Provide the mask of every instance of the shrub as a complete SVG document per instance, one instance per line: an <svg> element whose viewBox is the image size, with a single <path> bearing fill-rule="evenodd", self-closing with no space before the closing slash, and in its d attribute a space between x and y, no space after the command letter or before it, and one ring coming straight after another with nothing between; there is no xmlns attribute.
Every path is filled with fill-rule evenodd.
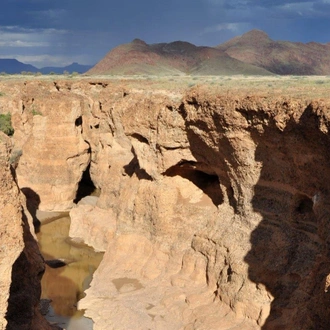
<svg viewBox="0 0 330 330"><path fill-rule="evenodd" d="M33 107L31 111L33 116L37 115L41 115L42 117L42 114L39 110L34 107Z"/></svg>
<svg viewBox="0 0 330 330"><path fill-rule="evenodd" d="M9 113L5 114L0 114L0 131L4 132L6 135L11 136L14 134L14 130L11 123L11 114Z"/></svg>

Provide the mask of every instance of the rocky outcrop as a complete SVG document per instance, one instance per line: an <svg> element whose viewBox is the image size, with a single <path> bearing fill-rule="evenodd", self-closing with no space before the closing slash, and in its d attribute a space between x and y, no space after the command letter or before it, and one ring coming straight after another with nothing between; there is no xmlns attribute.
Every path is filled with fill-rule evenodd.
<svg viewBox="0 0 330 330"><path fill-rule="evenodd" d="M98 249L106 251L86 296L79 304L94 321L97 329L329 329L328 293L330 269L328 228L329 214L328 150L330 146L328 137L330 104L321 100L313 102L276 96L248 96L216 94L201 86L181 96L158 90L127 89L105 82L63 82L43 84L45 91L36 90L35 83L28 83L20 96L26 113L28 96L36 95L33 102L39 105L42 114L28 117L31 128L22 145L23 154L18 166L19 184L24 188L29 188L39 196L38 208L46 210L66 210L73 205L71 235L84 241ZM85 181L100 190L100 197L74 205L78 188ZM66 133L57 138L55 125ZM24 132L18 120L15 129ZM55 118L55 112L61 114L62 120Z"/></svg>
<svg viewBox="0 0 330 330"><path fill-rule="evenodd" d="M0 329L15 330L47 330L52 328L41 315L39 311L40 285L41 277L44 271L44 263L33 235L31 232L32 218L22 206L26 202L23 196L20 192L13 176L13 171L9 164L9 154L11 146L10 140L7 136L0 132L0 212L1 224L0 247L0 275L1 280L0 285L1 290L0 301Z"/></svg>
<svg viewBox="0 0 330 330"><path fill-rule="evenodd" d="M83 139L81 133L81 117L84 104L82 99L77 95L71 95L65 92L60 94L55 85L49 90L36 83L24 86L22 99L13 115L16 120L16 129L20 135L26 129L24 138L18 140L22 145L22 154L17 171L17 175L20 187L34 207L44 211L66 211L72 207L79 181L89 162L90 157L89 146ZM17 118L21 118L20 122Z"/></svg>
<svg viewBox="0 0 330 330"><path fill-rule="evenodd" d="M0 203L0 213L2 225L1 228L1 262L0 266L1 276L1 284L0 309L1 313L0 318L0 329L5 329L7 322L5 318L8 306L7 300L8 302L11 281L12 267L16 259L18 258L24 247L23 238L23 231L21 225L21 217L19 199L19 193L17 187L15 187L8 163L9 153L9 139L2 133L0 133L0 150L1 182L0 180L1 187L0 191L1 195Z"/></svg>
<svg viewBox="0 0 330 330"><path fill-rule="evenodd" d="M294 100L286 101L255 98L251 97L241 100L232 100L218 99L212 104L206 93L199 93L188 98L186 116L192 143L191 148L193 153L198 160L206 160L212 168L216 169L220 182L230 182L227 192L232 191L231 204L235 212L234 223L226 234L228 241L220 234L224 226L214 237L213 228L206 237L222 238L218 244L227 248L227 260L224 267L212 274L217 280L217 296L228 303L234 311L242 312L250 318L255 319L262 329L327 329L329 325L328 299L326 280L329 273L327 238L328 207L326 203L329 183L326 179L329 166L328 157L329 139L328 135L329 121L329 104L323 101L311 103ZM192 244L203 253L210 255L210 249L200 244L206 239L197 234ZM236 226L244 230L246 234L237 235ZM323 202L319 214L318 198L319 194ZM250 244L244 244L244 237L249 237ZM200 148L194 148L199 142Z"/></svg>
<svg viewBox="0 0 330 330"><path fill-rule="evenodd" d="M112 174L102 187L99 204L116 212L116 237L111 239L104 259L87 294L81 305L96 322L95 329L112 328L130 328L132 320L142 328L226 329L234 327L272 329L309 329L324 329L328 327L327 277L329 273L326 238L327 206L322 204L322 216L316 207L319 194L325 201L329 187L323 176L327 172L328 128L328 106L324 104L256 98L234 99L211 96L205 89L189 94L183 104L173 105L143 99L134 99L134 105L119 107L121 120L115 132L131 142L132 160L127 163L135 169L123 174L118 172L130 167L109 162ZM106 297L117 300L112 305Z"/></svg>

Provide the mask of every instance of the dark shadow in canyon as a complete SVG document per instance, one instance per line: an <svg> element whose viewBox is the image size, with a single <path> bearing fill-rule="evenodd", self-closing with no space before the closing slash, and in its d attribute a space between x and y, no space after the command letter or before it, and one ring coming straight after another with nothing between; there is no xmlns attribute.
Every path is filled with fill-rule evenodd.
<svg viewBox="0 0 330 330"><path fill-rule="evenodd" d="M84 172L83 171L82 177L78 185L78 189L76 194L76 198L74 199L74 203L78 203L82 198L92 195L95 192L96 188L91 178L90 173L90 164L89 164Z"/></svg>
<svg viewBox="0 0 330 330"><path fill-rule="evenodd" d="M130 163L124 166L124 169L125 173L131 177L132 177L134 173L138 178L140 180L147 180L151 181L154 179L144 170L146 169L141 168L136 154L134 150L134 148L132 148L131 151L132 152L134 156Z"/></svg>
<svg viewBox="0 0 330 330"><path fill-rule="evenodd" d="M258 182L254 188L254 196L252 200L253 209L262 215L262 220L250 236L251 250L247 253L245 260L249 266L248 278L257 284L262 283L273 297L270 313L262 327L263 330L308 330L323 330L330 329L330 293L327 288L329 284L326 279L330 271L330 251L329 247L330 235L330 172L330 140L328 134L321 133L319 118L310 106L305 109L298 123L289 122L284 131L279 131L272 122L265 127L262 135L252 129L252 136L257 146L254 159L263 165ZM323 201L316 211L316 198L319 194Z"/></svg>
<svg viewBox="0 0 330 330"><path fill-rule="evenodd" d="M298 123L291 118L282 132L278 127L268 111L259 110L231 109L241 113L248 123L247 127L256 146L255 161L261 163L262 167L259 179L254 188L252 203L253 210L262 215L262 220L252 232L250 237L251 247L244 260L249 264L248 277L262 292L263 288L257 285L262 284L273 298L270 313L262 326L262 330L330 330L330 232L330 139L328 134L321 131L320 127L329 125L311 105L305 108ZM246 216L244 202L239 180L235 172L240 165L238 151L233 148L231 137L235 137L235 128L230 128L231 123L226 121L232 117L229 113L222 114L223 109L208 109L208 105L201 105L193 98L189 103L181 106L180 110L185 122L191 152L199 164L203 164L210 174L216 174L220 182L225 188L229 203L237 215ZM265 301L261 302L256 299L254 308L267 306L267 297L264 293ZM198 111L190 121L188 113Z"/></svg>
<svg viewBox="0 0 330 330"><path fill-rule="evenodd" d="M37 212L40 202L40 198L38 194L33 190L31 188L25 187L20 190L22 191L26 198L26 202L27 208L33 219L33 223L35 231L37 234L39 232L41 223L37 217Z"/></svg>
<svg viewBox="0 0 330 330"><path fill-rule="evenodd" d="M39 314L39 302L41 291L41 287L40 282L45 270L43 259L41 256L36 242L30 231L29 224L26 216L23 211L22 216L23 226L23 237L25 245L23 250L13 265L12 270L10 292L6 316L7 324L6 330L27 330L43 328L44 329L50 329L50 327L45 319Z"/></svg>
<svg viewBox="0 0 330 330"><path fill-rule="evenodd" d="M235 157L235 151L225 133L228 125L218 113L214 112L211 124L208 124L203 118L189 121L188 116L189 109L183 104L179 107L179 111L185 121L186 130L191 152L198 164L198 170L209 176L207 180L208 182L210 177L213 178L213 190L210 197L215 205L221 204L224 200L224 193L228 197L228 201L230 205L236 213L240 213L244 212L240 198L240 184L233 179L230 179L230 172L237 167L237 161ZM197 100L193 99L187 103L198 111L199 106ZM209 140L215 142L213 146L209 144ZM221 191L220 182L222 186L225 191ZM215 125L211 129L209 125ZM229 168L231 164L233 169ZM203 134L195 132L203 132Z"/></svg>
<svg viewBox="0 0 330 330"><path fill-rule="evenodd" d="M192 162L187 162L183 161L176 165L171 167L162 174L172 177L176 176L180 176L190 181L200 189L210 198L215 206L222 204L224 200L223 195L220 189L220 185L219 180L217 175L208 174L202 171L198 170L198 163Z"/></svg>

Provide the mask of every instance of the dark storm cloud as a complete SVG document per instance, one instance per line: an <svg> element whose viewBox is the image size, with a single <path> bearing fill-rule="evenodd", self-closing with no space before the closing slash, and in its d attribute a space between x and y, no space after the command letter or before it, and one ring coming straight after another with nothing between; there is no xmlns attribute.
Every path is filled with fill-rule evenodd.
<svg viewBox="0 0 330 330"><path fill-rule="evenodd" d="M103 0L2 0L2 10L0 14L0 57L11 56L41 65L68 64L73 61L92 64L98 61L112 48L119 44L129 42L135 38L140 38L150 43L184 40L200 45L215 45L255 28L263 30L275 39L307 42L311 40L322 42L330 41L328 34L329 26L330 0L301 1L241 0L147 0L141 1L123 0L119 1Z"/></svg>
<svg viewBox="0 0 330 330"><path fill-rule="evenodd" d="M263 30L269 34L271 38L278 40L286 40L306 42L310 41L325 42L329 42L330 38L328 33L330 25L329 18L329 0L301 1L286 1L280 0L276 1L266 0L204 0L210 4L213 8L213 12L215 16L218 9L221 13L225 8L225 15L221 15L221 22L217 24L208 26L207 31L215 36L218 31L216 26L225 26L232 27L225 30L220 30L230 37L246 32L250 29L255 28Z"/></svg>

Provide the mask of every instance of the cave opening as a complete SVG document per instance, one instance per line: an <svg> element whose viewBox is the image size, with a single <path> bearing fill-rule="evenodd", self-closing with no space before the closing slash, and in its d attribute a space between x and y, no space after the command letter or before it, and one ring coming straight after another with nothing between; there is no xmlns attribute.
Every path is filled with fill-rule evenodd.
<svg viewBox="0 0 330 330"><path fill-rule="evenodd" d="M92 180L90 174L90 164L89 164L83 173L80 182L78 183L78 187L76 195L76 198L74 199L74 203L78 203L81 199L87 196L94 195L98 195L99 193Z"/></svg>
<svg viewBox="0 0 330 330"><path fill-rule="evenodd" d="M76 118L75 122L75 126L77 127L82 126L82 116L81 116L77 118Z"/></svg>
<svg viewBox="0 0 330 330"><path fill-rule="evenodd" d="M293 213L295 213L298 215L309 215L309 216L313 214L313 200L307 196L303 194L297 193L292 198L292 205Z"/></svg>
<svg viewBox="0 0 330 330"><path fill-rule="evenodd" d="M294 226L314 234L317 232L317 221L316 216L313 210L313 200L307 196L303 194L297 193L292 197L291 210L291 221Z"/></svg>
<svg viewBox="0 0 330 330"><path fill-rule="evenodd" d="M313 203L312 199L308 198L301 198L303 199L299 200L298 205L296 205L296 211L301 214L302 214L314 211L313 210Z"/></svg>
<svg viewBox="0 0 330 330"><path fill-rule="evenodd" d="M179 176L188 180L192 182L196 186L204 192L212 201L215 206L217 206L223 203L224 199L222 192L220 188L220 184L218 176L214 174L205 173L205 172L198 169L198 164L193 162L182 162L173 166L166 170L163 174L170 177Z"/></svg>

